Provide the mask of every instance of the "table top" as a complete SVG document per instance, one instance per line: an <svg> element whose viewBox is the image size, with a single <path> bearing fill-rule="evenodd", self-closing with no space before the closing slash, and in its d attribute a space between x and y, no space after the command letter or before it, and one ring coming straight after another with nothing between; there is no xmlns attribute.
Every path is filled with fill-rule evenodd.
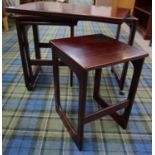
<svg viewBox="0 0 155 155"><path fill-rule="evenodd" d="M59 52L64 54L71 58L75 62L84 69L89 70L98 68L103 67L114 64L121 63L129 61L143 58L149 55L148 54L148 53L140 49L135 48L126 44L101 34L97 34L99 35L94 35L82 36L74 38L57 39L50 41L50 44L55 47L59 49L60 50L56 52L58 53Z"/></svg>
<svg viewBox="0 0 155 155"><path fill-rule="evenodd" d="M129 9L117 8L113 8L110 6L97 6L91 5L73 4L67 3L49 2L45 2L41 1L43 2L36 2L28 3L13 7L10 7L6 8L7 12L14 13L16 13L24 15L30 15L44 17L50 18L52 16L58 17L72 18L79 20L93 20L100 21L108 19L117 20L122 20L129 15L130 10Z"/></svg>

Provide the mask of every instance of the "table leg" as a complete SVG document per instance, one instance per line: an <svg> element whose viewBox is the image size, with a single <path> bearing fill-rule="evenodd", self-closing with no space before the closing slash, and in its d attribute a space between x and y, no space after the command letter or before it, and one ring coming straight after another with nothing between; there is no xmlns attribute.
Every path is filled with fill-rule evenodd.
<svg viewBox="0 0 155 155"><path fill-rule="evenodd" d="M52 52L53 62L53 72L54 84L55 98L56 107L57 113L59 111L61 107L60 102L60 87L59 84L60 86L59 81L59 69L58 65L59 67L59 62L57 57L56 56L54 48Z"/></svg>
<svg viewBox="0 0 155 155"><path fill-rule="evenodd" d="M33 34L34 40L35 51L35 55L36 59L41 59L41 55L39 45L39 38L38 25L32 25Z"/></svg>
<svg viewBox="0 0 155 155"><path fill-rule="evenodd" d="M119 40L119 37L121 28L121 24L118 24L116 36L116 39Z"/></svg>
<svg viewBox="0 0 155 155"><path fill-rule="evenodd" d="M33 89L31 87L31 73L32 75L31 67L30 69L28 63L29 61L27 57L27 53L26 55L27 51L26 53L27 47L25 46L25 42L23 32L23 28L21 24L20 25L20 21L16 20L16 25L18 37L19 44L20 50L20 52L22 64L24 76L25 84L28 90L29 90Z"/></svg>
<svg viewBox="0 0 155 155"><path fill-rule="evenodd" d="M125 81L128 69L129 63L128 62L123 64L123 69L121 75L119 84L120 90L120 94L122 94L123 96L124 92L123 90L124 90Z"/></svg>
<svg viewBox="0 0 155 155"><path fill-rule="evenodd" d="M130 18L126 19L126 22L130 29L130 33L129 37L128 42L129 45L133 45L136 32L137 22L137 18L132 17L134 18L130 17L132 18L128 17Z"/></svg>
<svg viewBox="0 0 155 155"><path fill-rule="evenodd" d="M120 81L120 79L118 75L117 71L116 71L114 66L111 66L111 72L113 72L116 77L117 81L119 85L119 86L124 84L124 81ZM118 24L117 27L116 40L119 40L120 32L121 28L121 24ZM123 87L120 87L120 92L122 95L122 91ZM122 73L123 75L123 70ZM121 83L121 84L120 85L120 83Z"/></svg>
<svg viewBox="0 0 155 155"><path fill-rule="evenodd" d="M125 110L123 116L122 114L122 118L124 119L122 126L123 124L123 128L127 128L127 126L129 118L133 104L137 89L141 73L143 64L144 63L144 59L139 59L141 60L136 60L132 61L133 67L134 65L134 70L131 83L128 96L129 104L129 105Z"/></svg>
<svg viewBox="0 0 155 155"><path fill-rule="evenodd" d="M130 20L128 24L130 29L129 40L128 39L128 44L132 46L133 45L136 31L137 19L134 20L133 18L132 20ZM120 93L123 94L123 91L126 77L128 69L129 64L127 61L125 64L124 62L123 69L120 79L120 85L119 83L120 89Z"/></svg>
<svg viewBox="0 0 155 155"><path fill-rule="evenodd" d="M70 71L70 85L72 88L73 84L73 73L71 69ZM70 37L74 37L74 25L72 26L70 26Z"/></svg>
<svg viewBox="0 0 155 155"><path fill-rule="evenodd" d="M77 130L74 128L72 124L66 116L61 107L60 98L60 93L59 76L59 63L58 58L56 52L56 51L53 47L53 53L52 51L53 57L53 68L54 86L55 94L56 106L56 110L60 117L67 129L69 133L79 149L80 150L82 150L83 142L84 123L85 111L86 98L87 92L87 83L88 75L87 71L83 71L83 70L78 71L76 70L75 72L78 78L79 82L79 101L78 118L78 123Z"/></svg>
<svg viewBox="0 0 155 155"><path fill-rule="evenodd" d="M99 95L100 86L101 76L102 69L96 69L95 72L95 76L94 85L94 89L93 96L94 98Z"/></svg>
<svg viewBox="0 0 155 155"><path fill-rule="evenodd" d="M26 26L20 23L20 20L16 20L16 25L18 37L19 44L20 50L20 52L22 64L24 76L25 84L28 90L32 90L34 88L37 75L39 71L39 68L35 68L35 71L32 70L31 62L29 52L29 45L27 37L28 26Z"/></svg>
<svg viewBox="0 0 155 155"><path fill-rule="evenodd" d="M113 72L116 77L117 80L119 84L120 90L120 94L124 94L124 90L123 92L126 77L128 69L129 63L127 62L123 64L123 67L122 72L120 78L114 67L113 65L111 71ZM126 22L130 29L129 39L128 40L128 44L132 46L133 45L136 31L137 19L135 18L127 18L125 22ZM118 27L116 37L117 41L119 38L119 36L121 25L118 25Z"/></svg>
<svg viewBox="0 0 155 155"><path fill-rule="evenodd" d="M29 80L30 78L29 83L29 85L28 90L32 90L35 86L35 84L38 74L40 70L40 66L34 66L33 70L32 68L30 54L29 49L28 34L27 35L28 31L28 27L26 24L26 26L22 24L21 25L21 30L23 34L23 45L24 51L27 61L27 67L29 71L30 74L28 75L30 75Z"/></svg>
<svg viewBox="0 0 155 155"><path fill-rule="evenodd" d="M83 140L84 126L85 110L86 101L87 89L87 85L88 73L86 71L82 71L84 72L79 72L81 73L77 74L79 81L79 103L78 118L78 123L77 138L77 145L80 151L81 149L82 151L83 144Z"/></svg>
<svg viewBox="0 0 155 155"><path fill-rule="evenodd" d="M23 45L24 51L27 61L27 65L29 72L30 78L31 80L32 75L33 75L31 66L30 61L29 46L28 37L27 39L28 33L27 35L29 27L30 26L25 25L27 26L21 25L21 30L23 37Z"/></svg>

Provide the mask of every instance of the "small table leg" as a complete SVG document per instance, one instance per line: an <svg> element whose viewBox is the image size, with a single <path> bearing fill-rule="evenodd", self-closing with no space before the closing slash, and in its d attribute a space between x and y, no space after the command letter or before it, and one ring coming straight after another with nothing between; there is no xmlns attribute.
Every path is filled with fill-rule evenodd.
<svg viewBox="0 0 155 155"><path fill-rule="evenodd" d="M128 44L132 46L133 45L135 36L137 23L137 19L134 19L134 18L130 20L130 17L128 23L130 29L129 40L128 39ZM120 85L119 83L120 89L120 93L123 94L123 91L126 77L128 69L129 64L127 61L125 64L124 62L123 69L120 79Z"/></svg>
<svg viewBox="0 0 155 155"><path fill-rule="evenodd" d="M84 127L84 125L85 111L86 99L87 91L87 87L88 73L85 71L82 72L81 70L81 73L77 74L77 75L79 82L79 103L78 118L78 122L77 137L77 145L80 151L81 149L82 151L83 143Z"/></svg>
<svg viewBox="0 0 155 155"><path fill-rule="evenodd" d="M128 69L129 63L127 62L128 63L124 63L123 66L122 74L121 74L119 86L120 88L120 94L122 94L123 96L124 92L123 90L124 90L125 81Z"/></svg>
<svg viewBox="0 0 155 155"><path fill-rule="evenodd" d="M53 47L53 69L54 85L55 95L56 105L56 109L59 115L67 129L71 136L74 141L79 149L80 150L82 150L83 144L84 126L85 108L86 103L87 87L87 83L88 75L87 71L82 70L75 72L79 81L79 101L78 118L78 123L77 130L75 129L71 123L62 110L60 100L60 94L59 77L59 63L58 58L54 49Z"/></svg>
<svg viewBox="0 0 155 155"><path fill-rule="evenodd" d="M128 41L128 44L132 46L133 45L136 32L137 22L137 18L131 17L130 17L126 19L126 22L130 29L130 33Z"/></svg>
<svg viewBox="0 0 155 155"><path fill-rule="evenodd" d="M20 23L20 21L16 20L16 25L18 37L19 46L20 48L20 52L22 64L24 76L25 84L28 90L31 90L30 83L30 72L29 68L27 64L27 58L25 52L26 48L24 48L24 39L23 35L22 26Z"/></svg>
<svg viewBox="0 0 155 155"><path fill-rule="evenodd" d="M123 64L123 67L122 72L120 78L114 67L113 65L111 71L113 72L116 77L117 80L119 84L120 90L120 94L122 94L123 96L124 92L123 91L126 77L128 69L129 63L127 62ZM133 45L135 36L137 23L137 19L135 18L130 17L128 18L127 18L125 22L126 22L130 29L130 32L128 42L129 45ZM119 37L121 25L118 25L118 27L116 37L117 41L119 38Z"/></svg>
<svg viewBox="0 0 155 155"><path fill-rule="evenodd" d="M141 59L137 60L131 61L134 67L134 70L131 83L128 95L128 100L130 101L129 105L125 110L123 116L122 114L123 119L124 117L123 128L127 128L127 126L129 118L133 104L137 89L141 73L143 64L144 63L144 59Z"/></svg>
<svg viewBox="0 0 155 155"><path fill-rule="evenodd" d="M39 45L39 38L38 25L32 25L33 35L34 41L35 51L35 55L36 59L41 59L41 55Z"/></svg>
<svg viewBox="0 0 155 155"><path fill-rule="evenodd" d="M121 24L118 24L116 36L116 39L119 40L120 32L121 28Z"/></svg>
<svg viewBox="0 0 155 155"><path fill-rule="evenodd" d="M70 85L72 88L73 84L73 73L71 69L70 71ZM74 37L74 25L72 26L70 26L70 37Z"/></svg>
<svg viewBox="0 0 155 155"><path fill-rule="evenodd" d="M56 58L56 54L54 50L54 48L52 53L53 61L53 71L54 85L55 96L56 108L57 112L59 109L60 107L61 109L60 100L60 91L59 76L59 67L58 69L59 65L59 61L57 57Z"/></svg>
<svg viewBox="0 0 155 155"><path fill-rule="evenodd" d="M41 68L36 68L35 72L34 70L33 72L30 60L29 49L29 45L27 37L27 32L28 26L25 26L19 22L21 21L17 19L16 21L16 25L18 37L19 44L20 50L20 52L22 64L24 76L25 84L28 90L32 90L34 88L36 79L39 71L40 69Z"/></svg>

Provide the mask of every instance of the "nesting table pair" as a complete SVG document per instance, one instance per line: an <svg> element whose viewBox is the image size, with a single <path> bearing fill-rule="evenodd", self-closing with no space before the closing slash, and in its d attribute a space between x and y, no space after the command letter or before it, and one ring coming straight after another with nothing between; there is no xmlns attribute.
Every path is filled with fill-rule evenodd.
<svg viewBox="0 0 155 155"><path fill-rule="evenodd" d="M7 8L7 12L18 14L15 18L20 48L20 51L24 74L25 84L28 90L32 90L35 86L38 74L41 66L46 65L53 66L55 95L56 103L56 109L68 131L80 150L82 150L84 133L84 124L85 124L100 118L106 115L110 115L119 125L125 129L128 123L129 117L135 96L142 67L145 58L148 54L143 51L130 46L133 44L136 28L137 19L130 16L128 9L116 8L115 9L108 7L87 6L49 2L36 2L32 3L29 3L14 7ZM120 79L118 78L120 90L124 89L123 88L129 62L133 63L133 75L128 95L126 100L114 105L108 104L105 100L100 97L100 84L102 68L115 65L115 64L124 63L122 74ZM63 111L60 102L59 70L59 64L65 64L77 75L79 83L79 95L78 120L78 127L75 129ZM74 37L74 27L79 20L84 21L94 21L118 24L116 40L100 34L77 37ZM71 38L59 39L50 41L50 43L41 43L39 40L38 29L38 25L66 25L71 27ZM90 70L95 70L94 85L94 91L93 96L96 101L102 108L102 109L86 116L85 112L87 89L88 74ZM35 45L35 59L30 59L27 35L27 27L32 25ZM118 41L120 30L122 23L127 23L130 30L128 45ZM41 57L40 48L52 48L53 50L53 60L42 60ZM124 113L120 115L116 112L121 109L124 109ZM35 70L31 69L34 65ZM116 73L114 69L112 70Z"/></svg>

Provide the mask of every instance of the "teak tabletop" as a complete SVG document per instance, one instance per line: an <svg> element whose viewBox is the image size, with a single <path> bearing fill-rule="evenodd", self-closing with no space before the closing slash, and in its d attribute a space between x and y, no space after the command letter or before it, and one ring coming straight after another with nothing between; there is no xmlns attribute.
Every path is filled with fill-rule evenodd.
<svg viewBox="0 0 155 155"><path fill-rule="evenodd" d="M119 41L113 39L101 34L102 35L92 35L73 38L61 39L51 40L50 43L52 50L54 64L53 65L54 88L55 96L56 110L72 138L79 149L79 150L83 150L84 129L84 125L91 122L101 118L107 115L110 115L116 123L120 125L124 129L126 129L128 124L129 118L134 101L142 68L144 61L145 57L148 56L148 53L142 50L137 49L133 47ZM127 90L128 94L123 100L119 100L119 102L113 103L109 103L108 99L103 99L103 95L101 95L100 88L103 84L101 86L101 76L103 79L102 71L103 67L114 65L124 62L122 63L130 62L133 66L133 71L131 83L129 89ZM59 59L70 68L75 74L77 76L79 87L78 91L79 91L78 95L79 103L77 107L78 118L77 119L77 126L75 127L68 118L61 105L61 95L59 73ZM88 79L90 70L95 70L94 86L93 97L96 102L100 108L94 112L88 113L86 112L87 102L86 98L87 98ZM122 112L118 113L119 110L122 110Z"/></svg>
<svg viewBox="0 0 155 155"><path fill-rule="evenodd" d="M74 38L70 38L56 39L50 42L56 47L59 47L59 50L63 51L64 54L67 55L75 62L84 69L89 70L97 68L105 67L105 66L117 63L122 63L128 60L133 60L137 58L146 56L147 54L146 52L135 48L124 43L119 42L116 40L101 34L96 35L82 36Z"/></svg>
<svg viewBox="0 0 155 155"><path fill-rule="evenodd" d="M93 20L102 21L106 19L118 20L122 20L128 16L130 11L128 10L130 9L114 8L113 8L109 6L100 6L75 4L65 3L47 2L35 2L31 3L28 3L13 7L9 7L8 6L7 11L11 13L16 13L20 14L37 16L48 17L46 18L53 16L58 17L73 18L79 20Z"/></svg>

